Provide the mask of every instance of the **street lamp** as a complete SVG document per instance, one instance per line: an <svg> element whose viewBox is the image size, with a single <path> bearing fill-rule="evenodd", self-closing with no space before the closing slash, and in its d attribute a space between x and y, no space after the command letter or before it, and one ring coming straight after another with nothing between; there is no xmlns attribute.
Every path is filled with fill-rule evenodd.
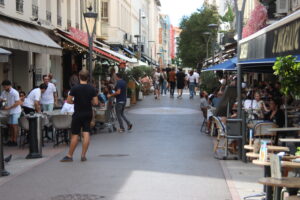
<svg viewBox="0 0 300 200"><path fill-rule="evenodd" d="M148 49L149 54L148 55L150 54L151 63L150 66L152 66L152 46L151 44L151 48L149 48ZM148 41L148 48L149 47L150 47L150 44L149 43L155 43L155 41Z"/></svg>
<svg viewBox="0 0 300 200"><path fill-rule="evenodd" d="M215 41L213 36L212 41L212 65L214 65L215 50ZM218 29L218 25L216 24L209 24L208 27L212 29Z"/></svg>
<svg viewBox="0 0 300 200"><path fill-rule="evenodd" d="M212 32L204 32L201 34L206 35L208 35L208 37L206 45L206 59L208 59L208 44L210 39L211 33Z"/></svg>
<svg viewBox="0 0 300 200"><path fill-rule="evenodd" d="M142 19L144 19L147 17L143 15L142 16L142 11L143 10L139 9L139 30L138 45L138 58L136 59L140 60L141 58L141 44L142 34L141 36L142 32L141 34L142 30L140 29L142 29L141 25L142 21Z"/></svg>
<svg viewBox="0 0 300 200"><path fill-rule="evenodd" d="M83 13L84 19L86 26L88 36L89 48L89 54L88 67L90 75L90 81L92 84L92 65L93 59L92 61L93 49L93 39L95 32L96 23L98 15L97 13L93 12L92 11L92 7L91 5L87 8L88 10L88 12Z"/></svg>

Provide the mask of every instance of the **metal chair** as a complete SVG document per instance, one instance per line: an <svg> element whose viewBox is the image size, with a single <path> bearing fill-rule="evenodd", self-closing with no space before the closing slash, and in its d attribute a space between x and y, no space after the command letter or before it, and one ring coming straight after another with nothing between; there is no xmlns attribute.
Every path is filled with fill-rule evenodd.
<svg viewBox="0 0 300 200"><path fill-rule="evenodd" d="M55 131L56 142L54 145L54 146L58 146L60 144L64 142L68 144L69 144L69 131L71 127L72 117L72 115L68 114L57 114L51 116L51 120L53 127Z"/></svg>
<svg viewBox="0 0 300 200"><path fill-rule="evenodd" d="M27 143L29 135L29 123L28 119L24 116L21 116L19 119L19 125L21 129L20 131L19 140L19 147L25 147L23 146Z"/></svg>
<svg viewBox="0 0 300 200"><path fill-rule="evenodd" d="M223 123L219 117L213 116L214 121L217 129L218 134L216 140L216 142L214 146L214 153L217 153L217 149L221 149L225 151L223 158L222 156L221 159L227 159L228 157L228 150L232 148L230 147L229 146L229 140L242 140L241 129L241 124L242 120L240 119L227 119L226 121L226 125ZM225 141L221 144L222 141L220 140L224 140ZM221 157L216 157L219 158Z"/></svg>
<svg viewBox="0 0 300 200"><path fill-rule="evenodd" d="M258 138L260 142L261 138L262 139L270 138L271 142L271 143L275 143L274 142L276 136L276 132L271 132L267 130L271 128L276 128L278 127L275 123L271 122L259 122L261 123L257 123L254 128L254 135L253 133L254 138Z"/></svg>

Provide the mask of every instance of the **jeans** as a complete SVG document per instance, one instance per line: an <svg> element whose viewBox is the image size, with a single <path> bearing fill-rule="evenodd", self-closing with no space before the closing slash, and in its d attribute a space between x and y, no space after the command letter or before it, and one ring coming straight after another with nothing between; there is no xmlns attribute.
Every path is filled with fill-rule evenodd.
<svg viewBox="0 0 300 200"><path fill-rule="evenodd" d="M195 83L190 83L189 86L190 98L193 98L195 90Z"/></svg>
<svg viewBox="0 0 300 200"><path fill-rule="evenodd" d="M175 82L170 82L170 95L173 96L174 96L175 88Z"/></svg>
<svg viewBox="0 0 300 200"><path fill-rule="evenodd" d="M163 83L160 84L161 88L161 94L165 93L164 94L166 95L167 91L166 85L167 87L167 81L165 80L164 79Z"/></svg>
<svg viewBox="0 0 300 200"><path fill-rule="evenodd" d="M42 110L45 111L51 111L49 112L53 111L54 105L55 104L42 104Z"/></svg>
<svg viewBox="0 0 300 200"><path fill-rule="evenodd" d="M116 115L120 126L121 127L119 128L124 130L123 119L127 124L127 126L130 126L131 124L129 120L125 117L124 112L125 107L126 103L127 102L117 102L115 107Z"/></svg>

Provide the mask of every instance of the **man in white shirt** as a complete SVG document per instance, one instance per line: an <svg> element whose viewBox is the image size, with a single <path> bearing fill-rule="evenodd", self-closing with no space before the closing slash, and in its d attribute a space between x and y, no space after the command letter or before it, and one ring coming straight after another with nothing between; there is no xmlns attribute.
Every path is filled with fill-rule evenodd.
<svg viewBox="0 0 300 200"><path fill-rule="evenodd" d="M54 84L50 82L50 78L46 75L43 75L43 81L47 86L47 87L46 91L42 94L41 99L42 110L45 111L53 111L54 106L54 102L56 106L57 104L57 97L56 88Z"/></svg>
<svg viewBox="0 0 300 200"><path fill-rule="evenodd" d="M26 115L32 112L41 112L40 103L42 93L44 93L46 91L47 87L47 85L43 83L43 84L40 85L39 88L36 88L31 91L27 96L24 101L23 105L23 109Z"/></svg>
<svg viewBox="0 0 300 200"><path fill-rule="evenodd" d="M194 71L193 75L194 75L196 80L195 89L195 93L194 93L196 96L196 92L200 86L199 85L199 78L200 76L198 72L196 71Z"/></svg>
<svg viewBox="0 0 300 200"><path fill-rule="evenodd" d="M10 146L17 146L18 125L18 120L21 114L21 103L19 95L19 92L13 88L11 83L9 80L5 80L2 82L2 86L4 90L1 95L1 99L2 101L6 101L6 104L3 110L7 110L9 113L9 118L8 123L10 130L10 140L7 144Z"/></svg>

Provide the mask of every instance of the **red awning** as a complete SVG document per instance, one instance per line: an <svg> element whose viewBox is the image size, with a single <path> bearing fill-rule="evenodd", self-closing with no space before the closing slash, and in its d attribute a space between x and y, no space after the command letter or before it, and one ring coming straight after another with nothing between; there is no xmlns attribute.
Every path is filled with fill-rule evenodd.
<svg viewBox="0 0 300 200"><path fill-rule="evenodd" d="M93 51L101 55L106 58L114 61L119 63L123 62L122 60L108 53L97 48L93 46ZM61 31L59 31L59 34L61 34L65 37L85 47L89 48L89 46L87 42L82 40L78 39L75 37L65 32Z"/></svg>

